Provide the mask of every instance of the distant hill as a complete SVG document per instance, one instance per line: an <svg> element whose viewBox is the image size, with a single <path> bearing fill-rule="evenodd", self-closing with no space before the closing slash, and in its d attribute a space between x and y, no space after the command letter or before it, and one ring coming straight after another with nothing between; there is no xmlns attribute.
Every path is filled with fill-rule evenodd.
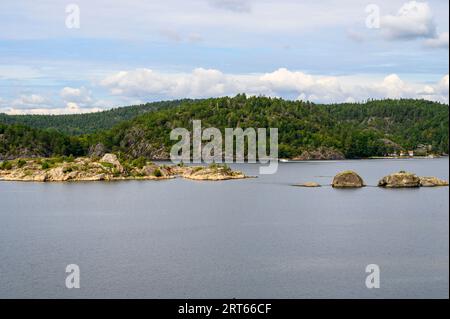
<svg viewBox="0 0 450 319"><path fill-rule="evenodd" d="M133 118L144 113L157 110L174 107L179 105L183 102L188 102L193 100L180 100L157 102L149 103L138 105L116 108L101 112L81 114L61 115L8 115L0 112L0 124L20 124L28 126L32 128L47 129L54 129L60 132L72 135L77 135L91 133L110 128L119 123Z"/></svg>
<svg viewBox="0 0 450 319"><path fill-rule="evenodd" d="M192 119L201 120L203 128L216 127L223 131L227 127L279 128L279 157L290 158L298 157L305 153L316 154L318 149L328 153L342 154L347 158L366 158L372 156L380 156L399 150L408 150L426 146L431 153L448 153L449 115L449 105L422 100L407 99L399 100L380 100L364 103L325 105L299 101L287 101L279 98L249 97L241 94L232 98L228 97L197 100L187 100L168 102L142 114L130 107L130 114L125 107L121 111L121 116L114 117L114 110L95 114L95 121L92 113L84 116L91 121L89 125L74 120L75 116L46 117L50 124L46 127L44 121L38 117L31 117L33 126L45 128L45 130L30 128L20 125L0 125L0 158L11 158L21 154L70 155L86 154L92 146L100 144L105 151L120 152L131 157L166 158L173 142L169 137L170 130L177 127L192 129ZM65 118L72 128L78 128L77 132L94 132L83 136L70 136L62 134ZM118 123L110 128L113 122Z"/></svg>

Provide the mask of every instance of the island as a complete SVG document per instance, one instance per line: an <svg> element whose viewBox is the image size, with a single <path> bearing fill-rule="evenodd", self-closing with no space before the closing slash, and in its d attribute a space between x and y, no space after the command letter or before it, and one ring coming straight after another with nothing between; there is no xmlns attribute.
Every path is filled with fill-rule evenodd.
<svg viewBox="0 0 450 319"><path fill-rule="evenodd" d="M243 179L248 177L242 172L232 170L229 166L220 164L211 164L207 166L187 166L183 164L173 165L158 165L142 157L132 160L121 159L115 154L108 153L101 157L81 157L75 158L71 156L65 157L65 156L49 158L21 158L10 161L5 161L0 164L0 180L7 181L59 182L80 181L107 181L130 180L164 180L179 177L194 180L217 181L236 179Z"/></svg>

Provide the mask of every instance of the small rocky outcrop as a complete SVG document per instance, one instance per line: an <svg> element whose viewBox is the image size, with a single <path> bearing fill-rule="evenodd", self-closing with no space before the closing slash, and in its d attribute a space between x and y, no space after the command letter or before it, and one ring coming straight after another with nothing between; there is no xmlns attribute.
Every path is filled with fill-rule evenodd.
<svg viewBox="0 0 450 319"><path fill-rule="evenodd" d="M310 187L312 188L317 187L321 187L321 185L315 182L304 182L306 183L296 184L293 186L302 187Z"/></svg>
<svg viewBox="0 0 450 319"><path fill-rule="evenodd" d="M333 179L332 183L332 187L337 188L357 188L364 187L365 185L363 180L356 172L352 171L343 171L345 172L338 173Z"/></svg>
<svg viewBox="0 0 450 319"><path fill-rule="evenodd" d="M426 176L424 177L419 177L420 181L420 186L423 187L432 187L443 186L447 186L449 185L448 181L443 180L436 177L432 177Z"/></svg>
<svg viewBox="0 0 450 319"><path fill-rule="evenodd" d="M309 151L305 151L299 156L292 159L294 160L341 160L345 159L344 155L339 151L333 148L323 147L319 147L318 149Z"/></svg>
<svg viewBox="0 0 450 319"><path fill-rule="evenodd" d="M101 158L100 163L107 163L113 165L116 170L120 173L123 173L124 169L120 162L115 154L111 154L109 153L107 154L106 154Z"/></svg>
<svg viewBox="0 0 450 319"><path fill-rule="evenodd" d="M185 178L195 180L204 180L215 181L235 179L242 179L247 177L240 171L234 171L226 165L219 165L213 164L208 167L194 166L196 167L187 167L183 168L182 178Z"/></svg>
<svg viewBox="0 0 450 319"><path fill-rule="evenodd" d="M395 188L411 188L420 186L420 178L415 174L403 171L388 175L382 178L378 183L378 187Z"/></svg>

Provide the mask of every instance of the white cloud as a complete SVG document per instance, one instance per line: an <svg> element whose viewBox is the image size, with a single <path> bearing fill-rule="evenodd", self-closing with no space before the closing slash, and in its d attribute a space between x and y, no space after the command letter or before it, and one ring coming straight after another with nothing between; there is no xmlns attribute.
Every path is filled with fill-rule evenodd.
<svg viewBox="0 0 450 319"><path fill-rule="evenodd" d="M61 90L60 94L61 98L67 103L73 102L85 105L93 102L93 100L91 96L91 92L84 87L79 88L65 87Z"/></svg>
<svg viewBox="0 0 450 319"><path fill-rule="evenodd" d="M140 69L120 72L107 77L100 84L109 89L112 94L124 97L146 99L165 99L189 97L198 98L232 95L243 92L252 95L280 96L287 98L295 98L317 102L328 103L350 101L360 101L372 98L414 98L423 97L423 85L419 83L404 82L398 75L392 74L378 80L359 76L346 76L338 77L314 75L282 68L269 73L259 74L226 74L218 70L198 68L189 73L162 73L147 69ZM426 99L441 101L448 103L448 87L446 95L444 90L448 85L448 75L433 87L433 94L427 94Z"/></svg>
<svg viewBox="0 0 450 319"><path fill-rule="evenodd" d="M449 32L444 32L440 34L435 38L428 39L425 41L425 45L432 48L449 48Z"/></svg>
<svg viewBox="0 0 450 319"><path fill-rule="evenodd" d="M48 99L40 95L36 94L31 94L29 95L22 95L12 101L11 104L13 107L30 108L44 105L48 103Z"/></svg>
<svg viewBox="0 0 450 319"><path fill-rule="evenodd" d="M436 35L436 27L431 9L427 2L423 2L411 1L406 3L401 7L396 15L388 15L381 18L381 26L388 38L393 39L405 39L428 38L434 38Z"/></svg>
<svg viewBox="0 0 450 319"><path fill-rule="evenodd" d="M60 92L64 107L60 107L61 102L56 103L47 98L37 94L22 95L10 101L0 100L0 112L17 115L24 114L52 114L56 115L61 114L74 114L96 112L105 110L92 99L90 91L84 87L78 88L64 87ZM113 105L105 103L104 105L111 106Z"/></svg>
<svg viewBox="0 0 450 319"><path fill-rule="evenodd" d="M148 69L140 69L119 72L111 75L102 80L100 85L108 88L115 98L95 101L85 94L90 91L85 88L74 88L66 87L61 90L60 95L65 101L64 107L52 106L47 99L37 94L23 95L9 103L0 99L0 111L9 114L72 114L96 112L115 106L140 104L147 101L166 99L185 98L202 98L224 96L231 96L242 93L311 101L319 103L357 102L369 99L396 98L420 98L449 103L449 74L445 75L434 84L426 84L404 81L396 74L391 74L381 78L375 78L364 76L327 76L313 75L298 71L292 71L285 68L281 68L272 72L260 74L227 74L215 69L196 68L190 73L166 73L158 72ZM92 101L85 105L86 100Z"/></svg>
<svg viewBox="0 0 450 319"><path fill-rule="evenodd" d="M85 38L146 39L153 40L161 35L160 30L168 29L189 33L201 32L204 37L214 39L223 46L225 40L238 40L247 43L262 35L265 42L269 33L278 37L281 33L295 35L306 30L313 30L324 27L349 26L363 17L361 0L347 0L337 5L335 0L309 1L287 0L268 1L234 0L194 0L190 1L180 0L151 1L133 0L109 0L107 8L104 1L94 0L76 0L81 9L81 28L76 30L76 35ZM73 36L75 30L64 28L64 9L66 4L53 0L41 1L39 6L29 6L25 1L3 0L0 3L0 14L13 16L17 19L4 19L0 31L0 38L16 39L45 38L54 38L62 35ZM232 31L233 37L229 36L228 31ZM210 38L204 35L209 32Z"/></svg>
<svg viewBox="0 0 450 319"><path fill-rule="evenodd" d="M0 108L0 112L5 113L11 115L23 115L25 114L48 115L75 114L88 113L103 111L99 108L82 108L75 103L69 102L71 103L67 103L66 107L62 108L35 108L25 109L12 107L8 108Z"/></svg>

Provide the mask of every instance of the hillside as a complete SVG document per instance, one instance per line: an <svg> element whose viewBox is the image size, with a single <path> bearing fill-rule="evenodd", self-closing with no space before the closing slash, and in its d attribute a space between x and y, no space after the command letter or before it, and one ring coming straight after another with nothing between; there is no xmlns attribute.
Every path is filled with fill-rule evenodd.
<svg viewBox="0 0 450 319"><path fill-rule="evenodd" d="M447 105L419 100L393 100L373 101L363 104L319 105L305 102L259 97L248 98L244 95L239 95L233 98L219 98L202 100L190 105L184 104L177 108L148 113L127 122L119 124L111 130L90 137L90 143L103 143L108 150L124 152L134 157L139 156L155 157L163 148L166 152L173 143L169 138L169 131L176 127L192 128L192 119L202 120L202 127L232 128L237 127L275 127L279 129L280 157L292 158L300 155L304 152L322 147L338 150L348 158L362 158L372 156L379 156L402 149L413 149L422 144L431 146L434 153L448 153L448 118L449 110Z"/></svg>
<svg viewBox="0 0 450 319"><path fill-rule="evenodd" d="M30 153L37 152L54 155L87 154L94 145L101 144L104 151L119 152L134 158L141 156L155 159L168 157L168 152L173 144L169 137L170 130L177 127L192 129L192 119L202 120L202 128L216 127L222 130L227 127L257 128L268 127L279 128L279 157L293 158L309 152L313 153L319 150L331 151L343 155L347 158L364 158L372 156L381 156L395 151L414 149L425 144L431 153L448 153L448 123L449 109L447 105L421 100L389 100L371 101L361 104L348 104L322 105L305 102L262 97L248 97L239 95L233 98L225 97L181 102L179 106L167 107L151 112L147 112L130 120L122 122L109 129L82 136L68 136L55 131L30 129L22 126L0 126L0 157L14 157L25 149ZM52 127L63 125L55 122ZM94 131L97 127L93 126L89 129Z"/></svg>
<svg viewBox="0 0 450 319"><path fill-rule="evenodd" d="M175 107L181 104L182 102L187 103L192 100L176 100L172 101L166 101L149 103L138 105L116 108L101 112L80 114L60 115L8 115L0 112L0 124L20 124L28 126L32 128L45 129L53 129L65 134L74 135L86 134L108 129L121 122L132 119L139 115L152 111Z"/></svg>

